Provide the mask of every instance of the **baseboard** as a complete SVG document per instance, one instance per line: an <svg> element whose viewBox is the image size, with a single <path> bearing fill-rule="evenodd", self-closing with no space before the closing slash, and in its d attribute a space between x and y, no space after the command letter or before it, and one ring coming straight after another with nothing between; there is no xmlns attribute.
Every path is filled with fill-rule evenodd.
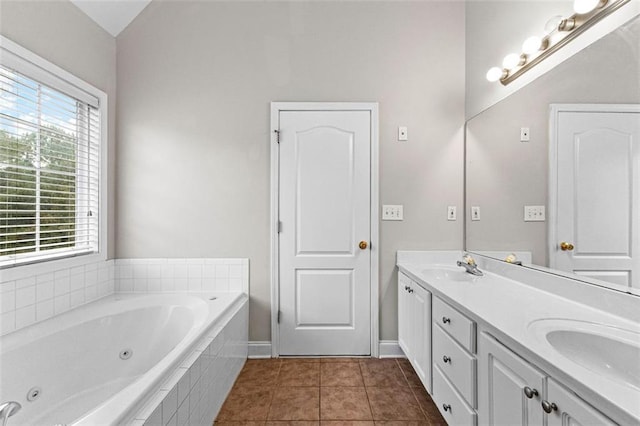
<svg viewBox="0 0 640 426"><path fill-rule="evenodd" d="M399 346L398 341L392 340L379 340L379 358L404 358L406 357L403 351Z"/></svg>
<svg viewBox="0 0 640 426"><path fill-rule="evenodd" d="M270 341L250 341L248 344L248 358L252 359L271 358L271 350L272 350Z"/></svg>
<svg viewBox="0 0 640 426"><path fill-rule="evenodd" d="M405 358L405 354L400 347L397 341L391 340L381 340L379 343L379 358ZM254 359L271 358L271 341L253 341L248 343L248 358Z"/></svg>

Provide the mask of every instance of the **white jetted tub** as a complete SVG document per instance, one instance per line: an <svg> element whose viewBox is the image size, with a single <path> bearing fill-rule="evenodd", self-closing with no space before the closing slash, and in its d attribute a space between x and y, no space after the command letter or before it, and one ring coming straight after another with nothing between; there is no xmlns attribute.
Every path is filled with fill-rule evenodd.
<svg viewBox="0 0 640 426"><path fill-rule="evenodd" d="M233 308L246 304L246 295L239 293L177 294L166 293L162 294L115 294L78 308L51 319L3 336L0 341L0 402L17 401L23 408L8 420L8 426L19 425L89 424L94 425L122 424L133 416L147 397L158 389L161 384L195 349L215 329L220 327L220 319Z"/></svg>

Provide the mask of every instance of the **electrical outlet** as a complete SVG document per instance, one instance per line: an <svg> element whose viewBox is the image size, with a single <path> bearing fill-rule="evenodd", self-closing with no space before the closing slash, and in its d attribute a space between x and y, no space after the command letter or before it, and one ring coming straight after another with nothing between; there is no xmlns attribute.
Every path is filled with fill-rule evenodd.
<svg viewBox="0 0 640 426"><path fill-rule="evenodd" d="M382 220L389 221L403 221L403 205L382 205Z"/></svg>
<svg viewBox="0 0 640 426"><path fill-rule="evenodd" d="M537 221L545 221L546 219L545 210L545 206L524 206L524 222Z"/></svg>
<svg viewBox="0 0 640 426"><path fill-rule="evenodd" d="M474 221L479 221L480 219L480 207L478 206L472 206L471 209L471 220Z"/></svg>
<svg viewBox="0 0 640 426"><path fill-rule="evenodd" d="M447 211L447 220L450 221L454 221L457 219L456 206L448 206Z"/></svg>
<svg viewBox="0 0 640 426"><path fill-rule="evenodd" d="M526 142L530 141L530 129L527 127L523 127L521 128L520 141L522 142Z"/></svg>

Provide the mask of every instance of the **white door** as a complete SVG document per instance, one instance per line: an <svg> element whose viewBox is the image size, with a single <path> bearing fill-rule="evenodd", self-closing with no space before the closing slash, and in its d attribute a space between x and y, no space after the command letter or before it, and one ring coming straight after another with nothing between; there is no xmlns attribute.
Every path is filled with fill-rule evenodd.
<svg viewBox="0 0 640 426"><path fill-rule="evenodd" d="M606 106L593 106L593 111L583 110L556 111L556 128L552 130L552 138L556 136L557 162L550 167L557 167L557 213L555 227L555 241L550 241L550 266L565 271L626 286L640 288L640 207L640 109L632 106L625 112L623 106L614 107L617 111L606 112Z"/></svg>
<svg viewBox="0 0 640 426"><path fill-rule="evenodd" d="M279 236L279 277L280 311L279 338L281 355L369 355L371 351L370 289L371 175L371 113L367 111L279 111L279 218L281 225Z"/></svg>

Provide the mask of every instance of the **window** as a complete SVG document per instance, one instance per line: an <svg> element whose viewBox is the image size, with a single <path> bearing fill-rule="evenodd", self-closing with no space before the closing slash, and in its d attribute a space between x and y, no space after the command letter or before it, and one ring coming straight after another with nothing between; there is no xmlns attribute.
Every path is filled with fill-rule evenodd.
<svg viewBox="0 0 640 426"><path fill-rule="evenodd" d="M2 49L0 59L0 267L5 267L62 257L99 252L100 220L101 119L99 99L57 75L13 53Z"/></svg>

